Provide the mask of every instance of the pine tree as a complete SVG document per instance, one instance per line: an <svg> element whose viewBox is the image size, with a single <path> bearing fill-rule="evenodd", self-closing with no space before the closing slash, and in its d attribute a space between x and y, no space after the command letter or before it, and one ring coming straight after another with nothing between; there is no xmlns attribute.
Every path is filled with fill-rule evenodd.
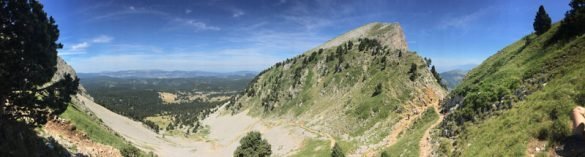
<svg viewBox="0 0 585 157"><path fill-rule="evenodd" d="M551 19L544 9L543 5L542 4L539 8L534 21L533 26L535 31L537 35L540 35L544 33L550 29L551 27Z"/></svg>
<svg viewBox="0 0 585 157"><path fill-rule="evenodd" d="M61 113L65 110L70 99L70 94L76 94L78 83L78 79L68 75L60 81L52 84L50 86L41 88L40 86L50 81L56 71L57 57L57 49L62 48L61 44L57 42L59 35L59 31L54 19L45 13L41 4L35 0L0 0L0 42L0 78L3 78L0 82L0 119L7 120L18 120L27 119L26 123L33 126L45 123L48 115Z"/></svg>
<svg viewBox="0 0 585 157"><path fill-rule="evenodd" d="M347 49L350 50L351 50L353 46L353 42L352 41L348 41L347 45Z"/></svg>
<svg viewBox="0 0 585 157"><path fill-rule="evenodd" d="M442 79L440 75L436 70L434 64L431 69L431 71L432 75L436 78L437 82L443 87L444 87L446 86L442 83Z"/></svg>
<svg viewBox="0 0 585 157"><path fill-rule="evenodd" d="M583 33L585 33L585 0L572 0L569 5L570 5L572 9L565 14L565 18L562 22L561 27L561 35L568 37L579 35Z"/></svg>

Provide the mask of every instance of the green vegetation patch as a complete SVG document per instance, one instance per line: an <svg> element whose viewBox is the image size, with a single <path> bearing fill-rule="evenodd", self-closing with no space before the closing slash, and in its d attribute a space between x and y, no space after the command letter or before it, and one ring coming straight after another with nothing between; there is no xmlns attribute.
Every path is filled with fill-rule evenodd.
<svg viewBox="0 0 585 157"><path fill-rule="evenodd" d="M128 143L121 137L116 135L103 126L98 123L99 119L91 117L81 111L72 105L69 105L67 109L61 116L61 117L70 121L75 125L77 129L79 129L85 133L92 140L106 145L110 145L116 148L121 149L128 147L133 147Z"/></svg>
<svg viewBox="0 0 585 157"><path fill-rule="evenodd" d="M451 142L440 142L449 145L443 148L456 147L457 152L444 152L456 156L525 156L528 145L528 141L536 139L548 141L549 147L557 144L570 134L569 115L571 109L577 105L585 105L581 101L585 87L585 36L578 36L570 40L553 42L552 38L560 26L556 24L547 32L539 36L530 35L507 47L488 59L477 68L471 71L464 81L453 93L464 97L462 106L446 119L445 129L456 133L456 145Z"/></svg>
<svg viewBox="0 0 585 157"><path fill-rule="evenodd" d="M303 141L303 146L298 152L291 156L294 157L320 157L329 156L331 151L331 148L329 148L330 144L330 142L325 140L309 139L305 139L307 140Z"/></svg>

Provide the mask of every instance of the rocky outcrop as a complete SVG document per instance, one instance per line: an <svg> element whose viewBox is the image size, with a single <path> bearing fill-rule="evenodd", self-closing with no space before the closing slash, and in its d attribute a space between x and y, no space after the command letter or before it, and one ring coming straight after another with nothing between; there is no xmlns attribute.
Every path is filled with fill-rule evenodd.
<svg viewBox="0 0 585 157"><path fill-rule="evenodd" d="M392 49L407 50L407 43L401 26L397 23L387 23L373 22L375 23L370 23L355 29L333 39L316 48L329 48L341 45L343 43L352 40L356 40L360 38L364 38L375 39L381 42L382 45L385 45Z"/></svg>
<svg viewBox="0 0 585 157"><path fill-rule="evenodd" d="M49 82L45 84L40 88L45 88L59 81L64 79L68 75L73 78L77 78L77 75L75 70L69 65L60 57L57 57L57 62L56 66L57 70L54 74L50 82ZM80 84L78 87L78 89L77 93L80 95L93 99L87 92L85 88Z"/></svg>

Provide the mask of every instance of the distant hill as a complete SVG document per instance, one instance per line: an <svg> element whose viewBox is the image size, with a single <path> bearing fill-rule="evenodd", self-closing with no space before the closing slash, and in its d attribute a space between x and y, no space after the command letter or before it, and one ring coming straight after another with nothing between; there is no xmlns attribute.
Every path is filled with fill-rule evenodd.
<svg viewBox="0 0 585 157"><path fill-rule="evenodd" d="M346 154L351 154L359 156L371 153L378 154L385 151L412 156L418 156L419 151L418 142L426 128L438 118L431 106L436 106L441 98L446 94L446 90L439 85L423 58L413 52L407 50L406 42L401 26L395 23L370 23L337 37L318 47L302 54L279 63L261 72L252 82L243 95L228 107L234 112L240 112L249 111L250 114L268 119L293 118L295 122L325 134L330 138L337 139ZM330 145L326 143L323 150L316 150L314 145L300 151L313 155L317 151L329 152Z"/></svg>
<svg viewBox="0 0 585 157"><path fill-rule="evenodd" d="M206 77L220 77L241 76L245 76L252 77L258 74L257 72L247 71L225 72L226 73L218 72L194 71L174 71L152 70L128 70L126 71L105 72L95 73L80 73L78 74L80 78L96 77L101 76L105 76L119 78L183 78Z"/></svg>
<svg viewBox="0 0 585 157"><path fill-rule="evenodd" d="M443 102L443 112L448 113L437 132L440 148L437 153L441 156L556 156L555 149L560 148L567 137L571 134L569 113L573 107L585 104L585 44L585 36L581 35L566 39L555 38L560 32L559 24L554 24L552 28L542 35L530 34L502 49L469 72L460 85L455 88Z"/></svg>
<svg viewBox="0 0 585 157"><path fill-rule="evenodd" d="M469 71L463 70L450 70L452 71L448 71L440 73L441 79L442 77L443 84L445 84L449 90L451 90L455 88L463 79L467 73Z"/></svg>

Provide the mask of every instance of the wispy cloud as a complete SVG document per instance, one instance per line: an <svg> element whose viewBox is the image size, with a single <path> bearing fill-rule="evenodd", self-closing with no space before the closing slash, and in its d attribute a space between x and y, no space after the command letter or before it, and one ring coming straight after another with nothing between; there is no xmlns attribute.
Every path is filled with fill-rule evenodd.
<svg viewBox="0 0 585 157"><path fill-rule="evenodd" d="M461 29L465 29L471 24L479 19L483 16L486 15L488 9L482 9L476 11L469 14L458 16L452 16L443 18L439 23L438 26L439 29L447 29L452 28Z"/></svg>
<svg viewBox="0 0 585 157"><path fill-rule="evenodd" d="M153 15L163 17L167 17L171 16L168 13L154 10L140 9L134 7L130 7L130 8L123 10L109 13L101 15L96 16L88 20L91 21L99 21L106 20L119 19L129 15Z"/></svg>
<svg viewBox="0 0 585 157"><path fill-rule="evenodd" d="M310 31L332 26L337 22L345 21L345 19L353 17L352 13L356 10L352 9L353 4L343 4L336 1L326 0L322 0L320 1L311 2L299 1L282 1L283 3L287 3L287 9L283 11L283 13L277 16L283 19L283 21L294 24L299 25L303 28Z"/></svg>
<svg viewBox="0 0 585 157"><path fill-rule="evenodd" d="M217 31L222 29L219 27L210 25L204 22L193 19L179 17L166 12L140 7L131 6L126 9L94 17L90 20L92 21L109 20L113 19L124 18L124 16L133 15L152 15L158 17L164 21L165 21L171 25L167 28L163 28L172 30L180 28L188 28L195 31ZM244 11L234 12L234 17L244 15ZM189 14L193 11L190 9L186 9L184 14Z"/></svg>
<svg viewBox="0 0 585 157"><path fill-rule="evenodd" d="M73 51L77 51L84 50L90 46L91 45L87 42L83 42L81 43L75 44L71 46L71 50Z"/></svg>
<svg viewBox="0 0 585 157"><path fill-rule="evenodd" d="M81 58L76 58L69 61L78 71L85 72L95 72L108 71L127 70L131 69L136 70L148 70L152 69L175 70L195 70L218 71L258 70L264 69L280 59L271 55L261 53L256 49L227 49L219 51L211 52L206 52L166 53L155 54L150 53L136 54L121 53L111 54L105 54L94 56ZM98 64L102 66L93 66Z"/></svg>
<svg viewBox="0 0 585 157"><path fill-rule="evenodd" d="M330 20L325 18L321 18L312 16L290 16L286 15L282 17L284 18L284 19L300 25L306 29L308 30L312 30L323 27L331 25L333 22Z"/></svg>
<svg viewBox="0 0 585 157"><path fill-rule="evenodd" d="M257 31L257 29L259 29L269 24L269 22L263 21L262 22L254 23L249 25L238 27L237 29L245 31Z"/></svg>
<svg viewBox="0 0 585 157"><path fill-rule="evenodd" d="M245 15L245 12L241 10L237 9L234 9L233 12L232 17L237 18L241 16Z"/></svg>
<svg viewBox="0 0 585 157"><path fill-rule="evenodd" d="M170 29L175 29L183 27L186 27L191 29L197 32L198 31L217 31L221 30L221 28L214 26L209 25L206 23L192 19L178 18L172 19Z"/></svg>
<svg viewBox="0 0 585 157"><path fill-rule="evenodd" d="M105 35L101 35L91 40L94 43L108 43L112 41L113 39L113 37Z"/></svg>
<svg viewBox="0 0 585 157"><path fill-rule="evenodd" d="M76 55L83 54L87 53L87 49L94 44L101 44L110 43L114 38L110 36L105 35L101 35L86 41L85 41L74 44L71 46L59 51L59 55L65 56L68 55Z"/></svg>
<svg viewBox="0 0 585 157"><path fill-rule="evenodd" d="M328 37L320 35L310 32L287 32L266 30L262 31L252 32L246 35L246 38L237 37L233 37L228 40L233 42L248 43L245 45L250 45L254 47L259 47L267 50L280 51L286 50L291 51L297 51L293 53L299 53L317 46L321 43L325 42Z"/></svg>

